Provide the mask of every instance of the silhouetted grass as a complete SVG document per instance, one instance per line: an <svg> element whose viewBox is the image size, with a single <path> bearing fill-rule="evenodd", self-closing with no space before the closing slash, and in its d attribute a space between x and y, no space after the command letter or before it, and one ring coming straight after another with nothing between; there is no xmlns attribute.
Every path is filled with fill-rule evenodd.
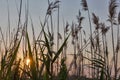
<svg viewBox="0 0 120 80"><path fill-rule="evenodd" d="M106 23L101 21L99 16L98 16L94 13L93 12L91 17L91 15L87 0L81 0L80 2L82 6L84 11L87 11L88 15L88 17L87 18L83 16L81 10L78 11L77 20L77 22L72 22L72 25L66 21L66 23L65 24L63 20L64 27L63 25L63 31L64 35L63 36L60 32L60 4L61 4L59 0L56 0L52 2L48 0L48 7L46 12L44 21L40 20L40 24L41 30L37 30L41 32L40 33L36 39L34 23L33 22L29 10L28 2L27 1L25 12L25 21L22 25L21 17L22 12L23 0L20 0L18 15L19 16L18 21L16 28L16 32L12 33L11 26L9 7L9 3L7 3L8 13L8 29L6 33L7 36L4 35L1 26L0 29L1 38L0 47L0 80L119 80L120 78L120 67L118 66L119 58L120 37L119 33L120 21L120 11L118 14L117 11L117 0L110 0L108 8L109 15L108 16L108 20L106 20L110 22L110 24L108 27ZM57 33L54 32L54 28L55 26L53 22L54 16L52 15L56 9L58 14L53 14L56 15L57 15L57 26L56 24L57 29ZM88 19L89 27L90 31L89 32L85 32L84 28L83 23L85 19ZM111 36L112 50L109 49L108 36L107 34L111 34ZM32 29L32 33L30 34L28 32L28 22L30 18L30 25ZM69 44L74 47L73 48L71 47L72 51L73 50L73 54L68 54L70 49L68 48ZM117 26L117 39L114 38L116 38L114 32L114 26ZM29 57L31 63L27 64L26 65L26 61ZM86 75L85 70L88 71L87 76ZM91 34L87 37L86 38L86 34ZM28 37L32 34L32 38ZM70 64L66 64L69 60ZM110 51L113 51L111 56ZM57 42L54 40L57 39ZM73 57L68 57L68 56L72 56ZM56 38L55 34L57 34ZM21 56L20 58L17 56ZM108 31L111 30L111 32ZM53 48L56 47L56 49ZM49 22L50 24L47 23Z"/></svg>

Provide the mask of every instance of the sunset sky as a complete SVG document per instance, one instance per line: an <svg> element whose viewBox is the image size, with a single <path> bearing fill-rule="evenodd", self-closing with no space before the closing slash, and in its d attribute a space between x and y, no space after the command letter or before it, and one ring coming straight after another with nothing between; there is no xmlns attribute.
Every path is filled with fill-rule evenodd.
<svg viewBox="0 0 120 80"><path fill-rule="evenodd" d="M86 12L85 13L82 9L81 2L81 0L59 0L61 1L60 4L60 26L64 25L63 24L63 18L65 22L67 21L71 24L73 22L77 22L76 16L78 13L79 9L81 10L82 14L82 16L86 17L86 18L83 23L82 25L84 26L84 30L88 32L89 32L88 26L89 27L88 23L88 19L86 15L87 15ZM10 14L11 30L11 31L16 27L18 19L18 15L17 8L19 9L20 0L4 0L0 0L0 25L2 28L3 32L6 32L6 29L8 25L8 14L7 1L8 1ZM48 5L47 0L28 0L29 2L29 16L30 14L33 20L36 35L37 37L40 31L40 29L39 16L43 22L44 18L44 17L46 13ZM90 13L94 12L97 16L100 16L100 21L104 22L105 21L108 19L108 8L109 0L87 0L90 11ZM22 13L22 23L24 23L25 15L25 6L27 2L27 0L23 0ZM29 30L30 33L31 31L31 26L28 26ZM54 16L54 21L56 21L57 16ZM62 28L64 27L60 27L60 31L61 33L63 29ZM54 15L56 15L56 12L54 12ZM49 1L53 1L55 0L51 0ZM94 26L93 24L92 26ZM54 29L56 29L55 27ZM120 2L119 0L118 1ZM89 33L88 34L89 36Z"/></svg>

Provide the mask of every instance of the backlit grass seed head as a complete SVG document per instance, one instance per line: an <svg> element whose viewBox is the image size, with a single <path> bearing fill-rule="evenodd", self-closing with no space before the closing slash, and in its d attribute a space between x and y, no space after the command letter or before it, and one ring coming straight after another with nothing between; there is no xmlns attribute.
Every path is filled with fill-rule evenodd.
<svg viewBox="0 0 120 80"><path fill-rule="evenodd" d="M78 33L78 27L75 27L75 35L79 34ZM77 26L77 25L76 24L76 26Z"/></svg>
<svg viewBox="0 0 120 80"><path fill-rule="evenodd" d="M102 34L106 34L109 29L109 27L106 27L104 23L102 23L100 24L101 28Z"/></svg>
<svg viewBox="0 0 120 80"><path fill-rule="evenodd" d="M84 17L81 16L81 13L79 9L79 13L77 17L76 15L78 22L80 28L81 26L81 24L84 18Z"/></svg>
<svg viewBox="0 0 120 80"><path fill-rule="evenodd" d="M52 14L52 10L53 11L57 8L59 7L59 2L61 1L58 0L54 2L52 2L50 3L47 10L47 14L50 15Z"/></svg>
<svg viewBox="0 0 120 80"><path fill-rule="evenodd" d="M116 13L116 9L118 6L116 0L110 0L109 7L109 16L110 20L114 20Z"/></svg>
<svg viewBox="0 0 120 80"><path fill-rule="evenodd" d="M74 25L74 23L72 23L71 29L72 33L72 37L75 37Z"/></svg>
<svg viewBox="0 0 120 80"><path fill-rule="evenodd" d="M93 22L96 26L96 29L99 29L99 17L98 17L93 13L92 12L93 19L92 17Z"/></svg>
<svg viewBox="0 0 120 80"><path fill-rule="evenodd" d="M68 29L69 25L67 21L66 23L66 26L64 32L67 33L68 33L69 29L69 27Z"/></svg>
<svg viewBox="0 0 120 80"><path fill-rule="evenodd" d="M87 1L85 0L81 0L81 3L83 7L83 11L84 9L85 11L89 9L88 8Z"/></svg>

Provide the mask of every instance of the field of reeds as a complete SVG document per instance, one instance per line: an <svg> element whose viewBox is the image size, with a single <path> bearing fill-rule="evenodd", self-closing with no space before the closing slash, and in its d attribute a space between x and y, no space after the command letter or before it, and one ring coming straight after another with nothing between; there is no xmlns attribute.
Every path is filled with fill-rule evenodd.
<svg viewBox="0 0 120 80"><path fill-rule="evenodd" d="M97 14L91 12L87 3L87 0L80 0L80 5L81 3L82 10L78 10L78 15L76 15L76 18L77 22L74 22L70 23L66 21L63 21L63 25L62 27L64 28L62 33L60 33L60 7L61 1L59 0L52 1L48 0L48 7L46 11L46 13L43 20L40 19L40 24L41 30L40 28L39 33L37 37L35 33L35 28L32 17L29 14L29 8L28 3L27 3L25 11L25 18L24 23L21 18L22 14L22 12L23 0L20 0L18 11L18 17L17 25L14 31L12 29L11 31L9 7L8 8L8 20L5 22L9 24L8 25L6 34L4 34L1 24L0 27L0 80L120 80L120 61L119 57L120 51L120 35L119 31L120 23L120 13L118 7L120 4L116 1L118 0L109 0L108 13L108 17L105 22L104 22L100 20L100 16L97 16ZM84 26L82 25L83 23L87 18L88 22L87 30L88 28L90 32L86 32ZM83 12L87 13L87 17L82 16L82 12ZM53 20L56 14L57 18L56 22ZM32 33L29 33L28 30L30 28L32 29ZM69 53L69 50L73 50L73 53ZM55 33L54 27L56 27L55 29L57 29ZM54 23L58 24L54 26ZM85 36L88 34L90 36ZM57 12L54 14L52 13ZM70 48L68 47L71 46Z"/></svg>

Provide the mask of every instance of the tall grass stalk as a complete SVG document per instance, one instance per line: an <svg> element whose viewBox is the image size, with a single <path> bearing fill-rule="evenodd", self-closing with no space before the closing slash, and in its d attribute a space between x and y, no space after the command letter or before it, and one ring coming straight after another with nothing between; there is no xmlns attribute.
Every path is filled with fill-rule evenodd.
<svg viewBox="0 0 120 80"><path fill-rule="evenodd" d="M10 43L10 41L11 39L10 39L11 38L11 33L10 33L12 31L10 30L11 29L11 26L10 25L12 24L10 23L10 10L9 10L9 3L8 0L7 0L7 9L8 9L8 35L9 35L9 43ZM9 45L11 45L9 44Z"/></svg>
<svg viewBox="0 0 120 80"><path fill-rule="evenodd" d="M120 47L120 40L119 29L120 25L119 27L120 23L120 11L118 14L118 22L117 27L118 25L117 30L118 28L117 33L117 39L116 52L116 64L115 62L116 66L115 64L117 71L118 69L118 55ZM118 74L118 72L114 73L117 74ZM116 76L117 76L117 75L116 74Z"/></svg>
<svg viewBox="0 0 120 80"><path fill-rule="evenodd" d="M81 3L83 6L83 8L86 12L87 10L88 16L88 17L90 28L90 35L91 47L90 46L91 52L91 57L92 59L94 57L93 50L92 46L93 47L92 45L93 41L92 34L92 27L90 14L89 8L86 0L82 0L82 3ZM92 75L94 78L94 69ZM92 72L92 71L91 70L91 72Z"/></svg>
<svg viewBox="0 0 120 80"><path fill-rule="evenodd" d="M109 20L111 24L111 29L112 43L113 53L113 57L114 69L115 77L114 75L115 80L117 78L116 71L117 73L116 62L116 55L114 41L114 35L113 28L115 21L116 13L116 9L118 6L116 0L110 0L109 7Z"/></svg>
<svg viewBox="0 0 120 80"><path fill-rule="evenodd" d="M60 37L59 33L60 35L59 30L59 15L60 11L59 8L60 10L59 6L60 7L58 2L58 9L57 22L57 51L59 48L59 37ZM59 64L59 58L57 61L57 72L58 74Z"/></svg>

